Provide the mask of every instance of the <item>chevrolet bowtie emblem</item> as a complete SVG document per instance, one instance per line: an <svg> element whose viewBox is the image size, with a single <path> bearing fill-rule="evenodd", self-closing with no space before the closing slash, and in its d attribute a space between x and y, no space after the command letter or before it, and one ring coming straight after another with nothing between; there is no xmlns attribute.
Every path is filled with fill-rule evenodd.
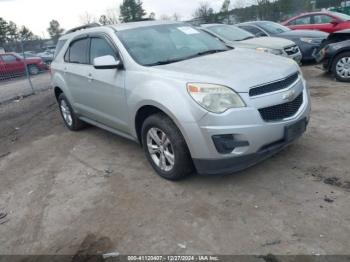
<svg viewBox="0 0 350 262"><path fill-rule="evenodd" d="M294 97L296 92L294 91L296 90L291 90L284 94L282 98L283 100L292 101Z"/></svg>

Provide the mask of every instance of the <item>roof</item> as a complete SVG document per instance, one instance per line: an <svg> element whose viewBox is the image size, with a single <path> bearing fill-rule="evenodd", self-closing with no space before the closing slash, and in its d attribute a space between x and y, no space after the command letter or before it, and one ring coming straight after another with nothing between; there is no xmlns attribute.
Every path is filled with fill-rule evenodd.
<svg viewBox="0 0 350 262"><path fill-rule="evenodd" d="M140 21L142 22L138 22L124 23L112 25L112 26L115 30L120 31L126 30L139 28L144 27L155 26L159 25L176 24L180 24L184 22L165 21Z"/></svg>
<svg viewBox="0 0 350 262"><path fill-rule="evenodd" d="M101 31L101 29L112 28L117 31L121 31L126 30L139 28L143 27L147 27L160 25L175 24L182 24L185 22L163 21L140 21L142 22L121 23L122 24L108 25L103 26L98 24L90 24L71 29L71 30L67 31L67 33L60 38L62 40L69 39L75 36L77 36L85 33L85 34L97 32Z"/></svg>

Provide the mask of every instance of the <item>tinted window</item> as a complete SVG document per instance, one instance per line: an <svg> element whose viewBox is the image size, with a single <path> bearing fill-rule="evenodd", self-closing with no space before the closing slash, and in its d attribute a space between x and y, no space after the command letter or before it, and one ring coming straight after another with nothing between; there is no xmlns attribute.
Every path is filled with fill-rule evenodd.
<svg viewBox="0 0 350 262"><path fill-rule="evenodd" d="M221 51L225 51L229 50L222 42L206 33L185 24L172 24L168 25L163 25L144 27L135 29L123 30L116 33L134 60L140 64L145 65L152 65L177 60L184 60L199 55L204 52Z"/></svg>
<svg viewBox="0 0 350 262"><path fill-rule="evenodd" d="M55 57L57 57L58 53L60 52L67 40L62 40L58 41L55 51L54 56Z"/></svg>
<svg viewBox="0 0 350 262"><path fill-rule="evenodd" d="M88 58L87 54L88 44L89 40L86 38L87 39L78 40L74 42L71 45L69 53L69 62L74 63L84 64L88 64Z"/></svg>
<svg viewBox="0 0 350 262"><path fill-rule="evenodd" d="M223 39L230 41L239 41L255 37L250 33L246 31L234 26L224 25L218 25L216 26L211 26L207 28L209 30L216 34Z"/></svg>
<svg viewBox="0 0 350 262"><path fill-rule="evenodd" d="M259 22L259 27L260 27L267 32L271 34L279 34L285 32L290 31L290 29L284 26L274 22Z"/></svg>
<svg viewBox="0 0 350 262"><path fill-rule="evenodd" d="M257 28L252 26L248 26L244 25L245 26L238 26L241 28L255 35L263 35L261 34L267 35L264 32Z"/></svg>
<svg viewBox="0 0 350 262"><path fill-rule="evenodd" d="M315 15L313 19L314 19L314 24L324 24L331 23L332 19L333 21L332 17L325 15Z"/></svg>
<svg viewBox="0 0 350 262"><path fill-rule="evenodd" d="M304 25L311 24L311 16L306 16L302 17L296 19L291 23L294 25Z"/></svg>
<svg viewBox="0 0 350 262"><path fill-rule="evenodd" d="M94 58L103 56L110 55L117 59L116 53L115 52L105 39L99 38L92 38L91 40L90 59L91 60L90 63L92 63L94 59Z"/></svg>
<svg viewBox="0 0 350 262"><path fill-rule="evenodd" d="M16 61L16 57L12 55L2 55L2 58L4 62L12 62Z"/></svg>

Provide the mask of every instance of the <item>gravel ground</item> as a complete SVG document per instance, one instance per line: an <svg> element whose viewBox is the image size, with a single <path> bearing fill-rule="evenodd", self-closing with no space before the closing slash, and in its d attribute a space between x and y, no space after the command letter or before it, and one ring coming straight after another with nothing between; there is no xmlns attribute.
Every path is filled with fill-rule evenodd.
<svg viewBox="0 0 350 262"><path fill-rule="evenodd" d="M350 145L350 85L336 82L314 66L307 66L302 68L310 86L313 102L312 121L306 135L293 145L273 158L243 172L228 176L203 177L195 175L179 183L168 182L155 175L138 145L92 126L78 133L69 132L63 125L51 90L45 91L17 102L0 105L0 212L8 214L5 218L0 218L0 254L75 254L83 252L118 252L122 254L342 254L349 254L350 242Z"/></svg>

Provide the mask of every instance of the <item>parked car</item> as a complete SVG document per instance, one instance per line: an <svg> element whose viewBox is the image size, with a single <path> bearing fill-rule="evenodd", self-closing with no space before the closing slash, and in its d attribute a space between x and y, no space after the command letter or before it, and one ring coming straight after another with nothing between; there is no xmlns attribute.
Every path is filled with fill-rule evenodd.
<svg viewBox="0 0 350 262"><path fill-rule="evenodd" d="M49 66L52 62L54 58L54 53L51 51L46 50L46 51L39 53L36 55L38 56L43 60L45 64Z"/></svg>
<svg viewBox="0 0 350 262"><path fill-rule="evenodd" d="M233 47L237 47L253 49L257 51L288 57L294 60L298 63L301 63L302 55L297 45L293 42L289 40L281 38L273 37L256 37L252 34L238 27L232 25L216 24L203 24L200 28L206 32L219 39L227 45Z"/></svg>
<svg viewBox="0 0 350 262"><path fill-rule="evenodd" d="M231 49L212 36L184 23L152 21L105 26L80 28L61 37L59 45L63 46L52 63L52 82L54 90L64 122L69 129L75 131L83 127L85 122L92 124L140 143L143 147L147 158L154 169L160 176L172 180L180 179L192 173L196 169L199 174L228 174L251 166L277 153L301 136L306 130L309 119L310 107L310 97L298 64L290 59L244 49Z"/></svg>
<svg viewBox="0 0 350 262"><path fill-rule="evenodd" d="M302 14L298 16L292 18L282 23L284 25L288 27L293 30L317 30L322 31L327 33L331 33L342 30L346 29L350 29L350 16L346 14L335 12L331 12L328 11L324 12L315 12Z"/></svg>
<svg viewBox="0 0 350 262"><path fill-rule="evenodd" d="M18 55L14 53L6 53L4 54L0 54L0 75L4 78L15 76L23 75L26 71L26 67L28 68L28 72L32 75L36 75L37 74L42 70L48 69L47 68L44 62L39 58L28 58L24 59Z"/></svg>
<svg viewBox="0 0 350 262"><path fill-rule="evenodd" d="M279 37L283 38L288 39L296 43L300 49L303 57L301 61L310 61L314 60L314 54L318 51L321 44L328 36L328 34L323 32L316 31L310 30L292 30L280 24L268 21L257 21L253 22L249 22L238 24L237 26L253 34L258 37L268 36L273 37Z"/></svg>
<svg viewBox="0 0 350 262"><path fill-rule="evenodd" d="M320 51L316 56L316 60L323 63L323 68L327 71L333 73L337 80L345 82L350 82L350 29L336 32L331 34L325 42Z"/></svg>

